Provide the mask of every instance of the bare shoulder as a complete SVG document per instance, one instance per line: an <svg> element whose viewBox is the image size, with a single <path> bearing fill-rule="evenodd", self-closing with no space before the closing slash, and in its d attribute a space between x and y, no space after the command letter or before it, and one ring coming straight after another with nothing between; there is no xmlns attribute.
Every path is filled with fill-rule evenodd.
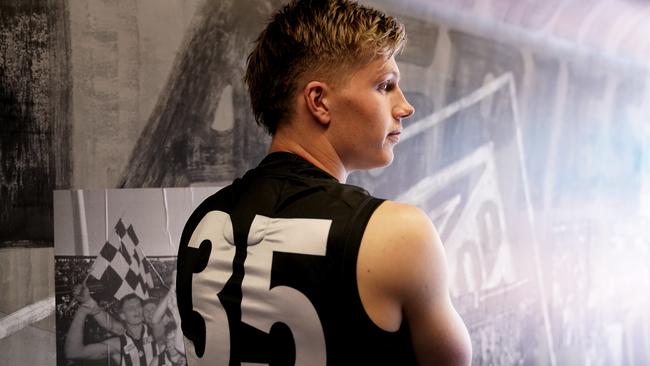
<svg viewBox="0 0 650 366"><path fill-rule="evenodd" d="M411 337L417 357L421 364L451 365L468 365L471 359L471 345L466 328L452 305L449 295L449 283L446 257L444 249L433 224L426 213L415 206L387 201L380 205L371 217L362 240L357 267L359 290L364 307L371 318L376 324L386 330L396 330L404 319L410 324Z"/></svg>
<svg viewBox="0 0 650 366"><path fill-rule="evenodd" d="M370 218L362 239L357 266L357 274L361 297L367 312L376 324L387 330L396 330L399 326L404 309L411 303L437 294L446 297L446 261L444 251L434 226L425 212L415 206L386 200L377 209Z"/></svg>
<svg viewBox="0 0 650 366"><path fill-rule="evenodd" d="M405 268L395 268L401 271L402 275L407 275L412 272L420 278L425 269L431 270L435 267L446 266L446 260L443 247L435 227L426 213L416 206L390 201L385 201L377 209L369 221L364 237L374 252L379 252L375 258L380 266L390 263L394 266L401 266ZM384 256L380 253L389 254Z"/></svg>
<svg viewBox="0 0 650 366"><path fill-rule="evenodd" d="M431 223L427 215L419 208L413 205L386 200L382 203L373 214L373 219L378 220L397 220L404 224L417 226L422 224Z"/></svg>
<svg viewBox="0 0 650 366"><path fill-rule="evenodd" d="M428 238L432 236L437 237L433 225L426 214L420 209L415 206L391 201L384 201L375 211L372 215L369 221L364 234L364 239L382 239L376 244L393 245L399 241Z"/></svg>

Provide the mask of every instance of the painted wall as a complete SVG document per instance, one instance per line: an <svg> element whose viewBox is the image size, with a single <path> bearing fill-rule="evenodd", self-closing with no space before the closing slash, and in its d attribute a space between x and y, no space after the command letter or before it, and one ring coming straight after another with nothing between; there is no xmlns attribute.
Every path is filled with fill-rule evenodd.
<svg viewBox="0 0 650 366"><path fill-rule="evenodd" d="M396 149L396 161L388 168L353 174L349 180L380 196L412 202L428 211L443 237L450 264L454 301L471 330L475 364L635 364L650 359L650 325L646 314L650 236L645 228L650 210L650 76L648 72L650 4L625 1L553 1L538 3L497 0L469 0L449 2L375 0L366 2L385 9L405 22L410 42L398 60L404 89L417 114L405 123L403 141ZM52 190L223 185L254 165L264 154L269 140L254 123L242 79L249 45L279 1L128 0L50 1L4 1L0 7L0 257L2 288L0 311L7 314L53 293L53 257ZM52 318L35 325L54 338ZM13 347L15 355L28 354L27 348ZM54 346L42 347L45 353L54 351ZM0 341L4 346L18 335Z"/></svg>

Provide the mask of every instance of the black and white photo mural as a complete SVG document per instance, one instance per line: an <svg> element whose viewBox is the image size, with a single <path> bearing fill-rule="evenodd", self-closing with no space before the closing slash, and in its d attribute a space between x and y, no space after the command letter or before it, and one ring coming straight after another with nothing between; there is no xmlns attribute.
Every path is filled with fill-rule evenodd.
<svg viewBox="0 0 650 366"><path fill-rule="evenodd" d="M406 1L364 0L398 17L406 26L408 41L405 51L397 57L404 92L417 111L405 124L392 166L352 174L347 182L363 187L376 196L416 204L431 216L444 243L449 265L453 301L471 332L474 365L635 365L650 362L650 174L650 3L638 1L585 0L529 2L512 0ZM139 189L222 187L262 160L270 140L254 122L242 76L251 43L281 0L70 0L6 0L0 3L0 247L52 246L54 242L53 189L63 189L71 207L79 207L78 189L104 203L104 190L117 197ZM101 248L85 254L60 254L57 242L57 316L61 305L61 323L57 317L57 351L64 345L70 318L79 305L69 301L78 281L64 280L58 268L84 268L82 281ZM129 220L137 234L154 230L131 214ZM105 233L118 227L119 213L102 226ZM164 286L154 279L154 297L164 297ZM115 300L97 297L104 306ZM89 288L98 297L102 287ZM105 245L103 238L89 245ZM68 361L57 354L60 365Z"/></svg>
<svg viewBox="0 0 650 366"><path fill-rule="evenodd" d="M144 364L158 365L157 360L167 358L178 365L185 364L185 352L175 291L176 260L181 232L189 216L199 203L213 193L218 187L205 188L120 189L100 190L58 190L54 192L55 242L55 283L56 355L57 365L132 364L138 364L138 359L145 360ZM143 354L138 355L138 349L133 344L131 328L139 332ZM88 348L99 344L104 353L91 352Z"/></svg>

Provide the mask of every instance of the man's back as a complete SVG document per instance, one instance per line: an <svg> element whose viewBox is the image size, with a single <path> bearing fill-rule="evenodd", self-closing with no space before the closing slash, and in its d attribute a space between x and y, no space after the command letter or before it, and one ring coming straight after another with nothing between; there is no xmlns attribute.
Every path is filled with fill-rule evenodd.
<svg viewBox="0 0 650 366"><path fill-rule="evenodd" d="M471 359L471 346L466 328L450 302L445 252L428 215L413 206L374 199L361 189L343 184L350 172L385 166L392 162L402 129L402 121L415 113L399 86L400 72L394 57L405 47L405 27L395 18L350 0L291 0L273 15L249 54L245 76L255 120L271 134L270 155L260 168L206 201L190 219L183 234L179 256L179 306L183 319L183 331L194 341L200 361L210 364L268 363L305 365L410 364L416 359L420 365L468 365Z"/></svg>
<svg viewBox="0 0 650 366"><path fill-rule="evenodd" d="M382 330L366 314L356 285L357 256L366 225L374 211L384 201L373 198L360 188L338 183L334 178L296 155L285 153L275 153L268 156L259 167L204 202L188 222L183 235L179 257L179 295L184 334L198 345L207 342L203 359L223 362L253 362L289 365L396 364L405 365L414 363L409 331L405 326L392 333ZM186 322L192 308L201 314L193 322ZM201 321L205 321L207 340L199 330ZM201 248L203 240L210 240L210 245Z"/></svg>

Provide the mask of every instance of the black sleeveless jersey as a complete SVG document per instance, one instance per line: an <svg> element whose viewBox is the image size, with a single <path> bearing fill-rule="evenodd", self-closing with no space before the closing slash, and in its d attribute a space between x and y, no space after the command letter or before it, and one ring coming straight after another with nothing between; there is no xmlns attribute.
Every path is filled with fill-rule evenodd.
<svg viewBox="0 0 650 366"><path fill-rule="evenodd" d="M189 218L182 234L178 257L177 288L178 303L186 344L188 364L215 365L237 365L251 363L278 365L415 365L414 356L406 323L396 332L386 332L375 325L366 314L359 296L356 278L356 265L360 242L369 218L382 201L371 196L361 188L339 183L336 179L296 155L280 152L268 155L260 165L204 201Z"/></svg>

